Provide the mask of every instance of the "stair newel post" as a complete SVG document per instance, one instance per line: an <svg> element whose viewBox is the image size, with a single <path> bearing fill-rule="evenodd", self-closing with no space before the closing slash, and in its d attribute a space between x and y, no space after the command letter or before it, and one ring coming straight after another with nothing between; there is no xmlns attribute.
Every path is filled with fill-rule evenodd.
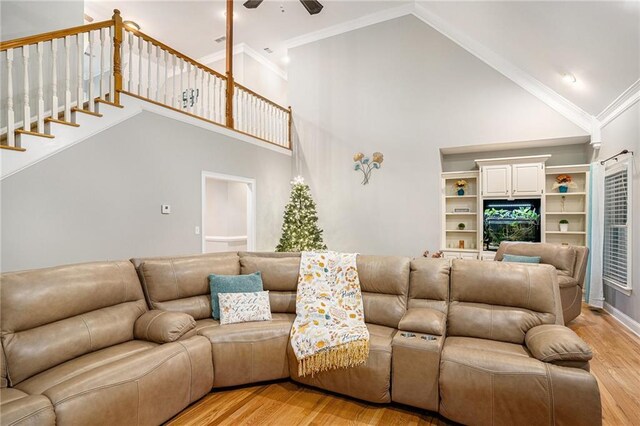
<svg viewBox="0 0 640 426"><path fill-rule="evenodd" d="M121 53L121 48L123 37L123 29L122 18L118 9L115 8L113 18L114 23L113 44L113 71L114 89L113 98L109 100L118 105L120 104L120 93L123 89L122 84Z"/></svg>
<svg viewBox="0 0 640 426"><path fill-rule="evenodd" d="M233 69L233 11L234 7L233 0L227 0L226 5L226 75L227 79L226 86L226 126L230 128L234 128L233 105L234 86Z"/></svg>

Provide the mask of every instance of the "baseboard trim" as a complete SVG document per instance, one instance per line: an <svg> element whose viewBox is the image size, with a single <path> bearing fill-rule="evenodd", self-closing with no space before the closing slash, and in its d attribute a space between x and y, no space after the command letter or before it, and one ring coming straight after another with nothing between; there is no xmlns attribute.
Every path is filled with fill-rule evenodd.
<svg viewBox="0 0 640 426"><path fill-rule="evenodd" d="M606 302L604 304L604 310L610 314L614 318L623 325L640 338L640 323L638 322L613 306Z"/></svg>

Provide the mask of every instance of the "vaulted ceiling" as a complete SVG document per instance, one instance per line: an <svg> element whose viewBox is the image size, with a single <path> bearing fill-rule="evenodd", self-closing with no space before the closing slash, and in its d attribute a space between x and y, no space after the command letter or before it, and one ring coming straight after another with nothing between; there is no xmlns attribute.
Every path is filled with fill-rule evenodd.
<svg viewBox="0 0 640 426"><path fill-rule="evenodd" d="M331 34L362 25L368 21L379 21L381 16L393 16L410 13L416 6L445 24L528 75L590 115L596 116L625 90L640 79L640 1L599 1L579 2L557 1L522 1L506 2L484 1L463 2L455 1L409 1L323 0L324 8L320 14L311 17L298 1L267 0L256 10L243 9L241 0L236 3L235 42L246 44L280 67L286 68L285 58L290 40L304 40L306 34ZM217 44L214 40L225 33L225 1L137 1L85 0L85 11L96 19L108 19L113 8L119 8L124 18L135 21L142 26L142 30L193 57L198 58L224 50L224 43ZM568 72L577 79L576 84L567 84L561 77ZM274 53L265 52L269 47Z"/></svg>

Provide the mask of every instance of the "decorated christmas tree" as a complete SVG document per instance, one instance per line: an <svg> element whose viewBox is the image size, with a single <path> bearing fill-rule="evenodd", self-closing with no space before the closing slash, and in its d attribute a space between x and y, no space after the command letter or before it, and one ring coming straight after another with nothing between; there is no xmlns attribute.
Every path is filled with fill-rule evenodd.
<svg viewBox="0 0 640 426"><path fill-rule="evenodd" d="M326 250L327 248L322 239L322 231L317 224L318 220L315 203L312 198L309 186L304 181L302 177L298 176L291 182L292 188L289 202L285 208L281 239L276 248L276 252L294 252L320 250Z"/></svg>

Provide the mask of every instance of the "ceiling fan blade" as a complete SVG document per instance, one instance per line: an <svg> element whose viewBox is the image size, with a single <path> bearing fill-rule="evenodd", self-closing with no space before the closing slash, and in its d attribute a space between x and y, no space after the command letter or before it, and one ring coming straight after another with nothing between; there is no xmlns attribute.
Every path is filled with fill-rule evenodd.
<svg viewBox="0 0 640 426"><path fill-rule="evenodd" d="M320 13L323 8L323 6L319 1L315 0L300 0L300 1L309 13L309 14L314 15Z"/></svg>
<svg viewBox="0 0 640 426"><path fill-rule="evenodd" d="M264 0L248 0L243 4L245 8L252 9L254 9L258 7L263 1Z"/></svg>

